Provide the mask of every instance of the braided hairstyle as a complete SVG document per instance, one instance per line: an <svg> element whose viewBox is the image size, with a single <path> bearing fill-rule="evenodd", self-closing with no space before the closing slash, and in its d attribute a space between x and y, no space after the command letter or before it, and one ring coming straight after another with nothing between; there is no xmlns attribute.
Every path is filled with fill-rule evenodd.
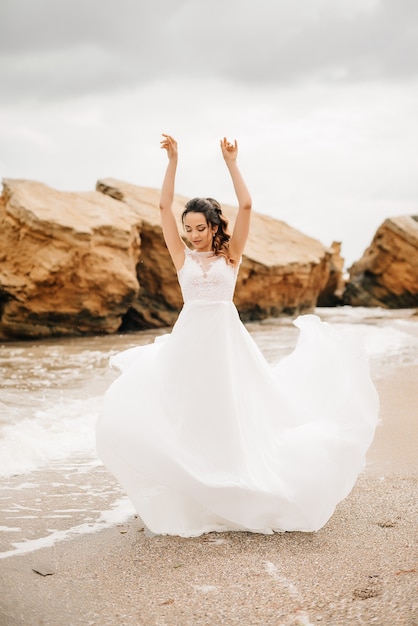
<svg viewBox="0 0 418 626"><path fill-rule="evenodd" d="M205 216L206 221L208 225L216 227L217 229L213 237L212 249L215 256L221 255L225 257L228 263L235 264L229 255L229 244L230 236L227 231L228 221L222 214L221 206L214 198L200 198L196 197L188 201L182 214L182 222L184 226L184 217L190 212L201 213Z"/></svg>

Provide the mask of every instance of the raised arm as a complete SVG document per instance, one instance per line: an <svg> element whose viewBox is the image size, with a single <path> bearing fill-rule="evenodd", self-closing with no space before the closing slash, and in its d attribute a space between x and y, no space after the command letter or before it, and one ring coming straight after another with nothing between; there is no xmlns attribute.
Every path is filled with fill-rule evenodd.
<svg viewBox="0 0 418 626"><path fill-rule="evenodd" d="M184 262L184 253L185 245L180 236L175 217L172 209L174 197L175 179L178 157L177 142L169 135L163 134L164 139L161 142L161 148L167 149L168 163L161 190L159 206L160 208L161 220L164 238L170 255L177 270L181 268Z"/></svg>
<svg viewBox="0 0 418 626"><path fill-rule="evenodd" d="M237 164L237 160L238 148L236 139L233 144L229 142L224 138L220 143L223 156L231 177L238 202L238 212L235 223L229 246L231 257L238 259L242 256L243 251L248 238L249 232L252 203L252 200Z"/></svg>

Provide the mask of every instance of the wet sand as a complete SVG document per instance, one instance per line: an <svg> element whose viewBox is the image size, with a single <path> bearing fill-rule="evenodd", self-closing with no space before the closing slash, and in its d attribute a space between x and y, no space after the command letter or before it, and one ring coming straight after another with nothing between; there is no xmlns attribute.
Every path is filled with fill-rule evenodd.
<svg viewBox="0 0 418 626"><path fill-rule="evenodd" d="M245 533L215 533L192 539L148 535L137 517L102 531L61 541L51 547L0 560L0 626L7 626L175 626L220 625L305 626L318 624L330 626L372 625L385 626L418 626L418 588L417 501L418 467L416 448L418 437L418 367L404 367L376 381L381 401L381 422L368 457L368 465L349 497L340 504L328 524L317 533L285 533L268 536ZM31 521L35 534L48 528L48 522L39 517ZM112 479L98 466L95 476L111 486ZM46 485L54 483L53 472L49 470L43 473Z"/></svg>

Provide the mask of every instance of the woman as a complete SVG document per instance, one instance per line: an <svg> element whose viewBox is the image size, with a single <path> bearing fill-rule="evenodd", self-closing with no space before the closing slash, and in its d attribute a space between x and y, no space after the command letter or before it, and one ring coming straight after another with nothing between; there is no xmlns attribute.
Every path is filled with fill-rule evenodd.
<svg viewBox="0 0 418 626"><path fill-rule="evenodd" d="M237 143L221 140L221 150L235 189L239 207L232 235L226 232L227 223L217 202L210 198L196 198L188 202L182 217L183 229L191 249L181 239L172 210L177 160L177 144L171 136L163 135L162 148L167 151L168 164L161 192L160 205L163 234L179 278L185 304L172 331L150 345L122 352L111 360L123 373L108 389L97 429L98 455L125 488L146 526L155 533L196 536L209 531L242 530L263 533L291 530L314 531L325 525L339 501L349 494L365 462L365 454L373 438L378 412L377 394L370 379L367 360L351 336L343 336L311 314L295 320L301 332L295 351L274 367L270 367L241 322L232 299L241 258L250 228L251 198L237 166Z"/></svg>

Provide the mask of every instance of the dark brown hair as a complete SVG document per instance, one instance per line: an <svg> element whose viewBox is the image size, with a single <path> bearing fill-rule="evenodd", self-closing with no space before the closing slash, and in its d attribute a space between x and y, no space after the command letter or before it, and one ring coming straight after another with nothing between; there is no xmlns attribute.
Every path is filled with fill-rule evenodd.
<svg viewBox="0 0 418 626"><path fill-rule="evenodd" d="M184 210L182 214L182 222L184 226L184 217L191 212L198 213L202 213L205 217L207 224L217 228L213 238L212 248L215 256L223 255L229 263L234 264L234 260L229 257L229 244L230 236L227 231L228 224L228 220L223 216L220 204L214 198L200 198L196 197L187 202Z"/></svg>

